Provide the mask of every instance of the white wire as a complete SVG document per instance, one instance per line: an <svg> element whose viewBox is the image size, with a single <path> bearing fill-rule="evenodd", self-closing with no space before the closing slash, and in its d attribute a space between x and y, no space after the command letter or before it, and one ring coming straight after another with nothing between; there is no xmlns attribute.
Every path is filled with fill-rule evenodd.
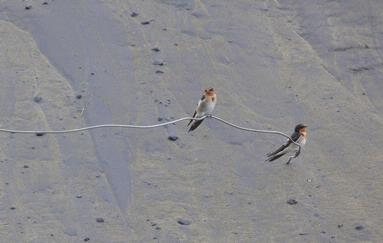
<svg viewBox="0 0 383 243"><path fill-rule="evenodd" d="M243 127L234 124L216 116L211 115L207 115L199 118L185 117L170 121L162 123L150 125L136 125L114 124L103 124L74 129L58 130L17 130L0 128L0 132L14 133L25 134L57 134L78 132L88 130L102 128L110 128L114 127L121 128L137 128L142 129L155 128L165 126L186 120L202 120L206 118L211 118L233 127L240 130L253 132L260 133L281 135L289 139L293 143L299 147L299 153L301 149L301 145L293 140L290 136L282 132L269 130L262 130ZM289 161L286 163L288 163L295 157L294 155L289 157Z"/></svg>

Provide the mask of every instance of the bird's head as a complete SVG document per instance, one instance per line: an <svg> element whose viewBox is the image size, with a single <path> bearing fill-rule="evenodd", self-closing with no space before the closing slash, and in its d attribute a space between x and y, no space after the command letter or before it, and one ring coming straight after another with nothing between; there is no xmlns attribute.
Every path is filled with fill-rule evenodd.
<svg viewBox="0 0 383 243"><path fill-rule="evenodd" d="M296 124L295 131L296 132L300 132L298 133L306 132L307 125L303 124L298 124L297 126Z"/></svg>
<svg viewBox="0 0 383 243"><path fill-rule="evenodd" d="M213 96L215 93L214 88L207 88L209 89L205 89L205 94L209 96Z"/></svg>

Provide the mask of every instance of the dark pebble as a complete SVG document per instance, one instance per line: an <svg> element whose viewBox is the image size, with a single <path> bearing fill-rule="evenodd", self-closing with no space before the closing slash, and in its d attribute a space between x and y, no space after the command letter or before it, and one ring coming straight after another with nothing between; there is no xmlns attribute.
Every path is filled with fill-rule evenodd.
<svg viewBox="0 0 383 243"><path fill-rule="evenodd" d="M168 138L170 141L174 141L178 140L178 137L176 136L168 136Z"/></svg>
<svg viewBox="0 0 383 243"><path fill-rule="evenodd" d="M40 96L36 96L33 98L34 102L39 103L42 101L42 97Z"/></svg>
<svg viewBox="0 0 383 243"><path fill-rule="evenodd" d="M355 230L359 230L357 231L362 230L364 229L364 226L360 225L357 225L355 228Z"/></svg>
<svg viewBox="0 0 383 243"><path fill-rule="evenodd" d="M33 8L32 7L30 4L29 6L25 6L25 10L29 10Z"/></svg>
<svg viewBox="0 0 383 243"><path fill-rule="evenodd" d="M80 94L76 95L76 97L77 99L81 99L83 97L81 96L83 95Z"/></svg>
<svg viewBox="0 0 383 243"><path fill-rule="evenodd" d="M181 225L190 225L191 223L191 221L189 220L184 219L180 219L176 221L178 222L177 223Z"/></svg>
<svg viewBox="0 0 383 243"><path fill-rule="evenodd" d="M92 73L89 74L94 75L96 74L92 72Z"/></svg>
<svg viewBox="0 0 383 243"><path fill-rule="evenodd" d="M13 207L10 207L11 210L15 210L16 208L12 206Z"/></svg>
<svg viewBox="0 0 383 243"><path fill-rule="evenodd" d="M36 133L36 136L43 136L45 134L43 133Z"/></svg>
<svg viewBox="0 0 383 243"><path fill-rule="evenodd" d="M343 224L341 224L337 225L338 228L342 228L343 226Z"/></svg>
<svg viewBox="0 0 383 243"><path fill-rule="evenodd" d="M152 228L153 227L157 225L156 223L151 223Z"/></svg>
<svg viewBox="0 0 383 243"><path fill-rule="evenodd" d="M151 50L155 52L160 52L160 49L156 47L157 48L152 48Z"/></svg>
<svg viewBox="0 0 383 243"><path fill-rule="evenodd" d="M96 218L96 222L100 223L104 223L104 219L102 218Z"/></svg>
<svg viewBox="0 0 383 243"><path fill-rule="evenodd" d="M141 22L142 25L146 25L150 24L150 21L145 21Z"/></svg>
<svg viewBox="0 0 383 243"><path fill-rule="evenodd" d="M164 119L162 117L158 117L157 121L158 120L159 121L163 121Z"/></svg>
<svg viewBox="0 0 383 243"><path fill-rule="evenodd" d="M81 195L77 195L76 198L80 198L79 199L83 197Z"/></svg>
<svg viewBox="0 0 383 243"><path fill-rule="evenodd" d="M90 240L90 238L88 237L86 238L84 238L84 242L86 242Z"/></svg>
<svg viewBox="0 0 383 243"><path fill-rule="evenodd" d="M160 60L155 60L154 62L153 60L153 65L163 66L164 64L164 62Z"/></svg>
<svg viewBox="0 0 383 243"><path fill-rule="evenodd" d="M163 74L164 72L160 70L158 70L154 73L159 74Z"/></svg>
<svg viewBox="0 0 383 243"><path fill-rule="evenodd" d="M29 166L28 165L24 165L23 168L29 168Z"/></svg>
<svg viewBox="0 0 383 243"><path fill-rule="evenodd" d="M292 205L296 205L298 202L294 199L289 199L288 201L287 199L287 204Z"/></svg>
<svg viewBox="0 0 383 243"><path fill-rule="evenodd" d="M363 91L362 95L366 95L365 91L364 93Z"/></svg>
<svg viewBox="0 0 383 243"><path fill-rule="evenodd" d="M43 2L42 5L48 5L48 2Z"/></svg>
<svg viewBox="0 0 383 243"><path fill-rule="evenodd" d="M132 12L130 16L133 17L139 16L138 15L138 13L134 12Z"/></svg>
<svg viewBox="0 0 383 243"><path fill-rule="evenodd" d="M158 226L154 229L159 230L160 230L162 229Z"/></svg>

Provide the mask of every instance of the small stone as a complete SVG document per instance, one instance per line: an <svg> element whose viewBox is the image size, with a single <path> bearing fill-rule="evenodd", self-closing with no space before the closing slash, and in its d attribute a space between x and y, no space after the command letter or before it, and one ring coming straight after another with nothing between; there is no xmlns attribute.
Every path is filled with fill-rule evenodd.
<svg viewBox="0 0 383 243"><path fill-rule="evenodd" d="M343 224L338 224L337 226L338 228L342 228L343 226Z"/></svg>
<svg viewBox="0 0 383 243"><path fill-rule="evenodd" d="M104 219L102 218L96 218L96 222L100 223L104 223Z"/></svg>
<svg viewBox="0 0 383 243"><path fill-rule="evenodd" d="M364 93L363 91L362 95L366 95L365 91Z"/></svg>
<svg viewBox="0 0 383 243"><path fill-rule="evenodd" d="M141 22L142 25L146 25L150 24L150 21L145 21Z"/></svg>
<svg viewBox="0 0 383 243"><path fill-rule="evenodd" d="M178 224L183 225L190 225L191 223L191 221L186 219L178 219L177 222Z"/></svg>
<svg viewBox="0 0 383 243"><path fill-rule="evenodd" d="M160 49L156 47L151 49L151 50L155 52L160 52Z"/></svg>
<svg viewBox="0 0 383 243"><path fill-rule="evenodd" d="M29 10L32 9L32 6L30 5L26 6L25 5L25 10Z"/></svg>
<svg viewBox="0 0 383 243"><path fill-rule="evenodd" d="M170 141L174 141L178 140L178 137L176 136L168 136L168 138Z"/></svg>
<svg viewBox="0 0 383 243"><path fill-rule="evenodd" d="M133 17L137 17L139 14L135 12L132 12L130 16Z"/></svg>
<svg viewBox="0 0 383 243"><path fill-rule="evenodd" d="M28 165L24 165L23 168L29 168L29 166Z"/></svg>
<svg viewBox="0 0 383 243"><path fill-rule="evenodd" d="M89 236L88 238L87 236L85 239L84 237L84 242L86 242L90 240Z"/></svg>
<svg viewBox="0 0 383 243"><path fill-rule="evenodd" d="M78 199L82 198L82 195L77 195L76 198L80 198Z"/></svg>
<svg viewBox="0 0 383 243"><path fill-rule="evenodd" d="M160 230L162 229L158 226L154 229L159 230Z"/></svg>
<svg viewBox="0 0 383 243"><path fill-rule="evenodd" d="M76 97L77 99L81 99L83 97L81 96L83 95L80 94L76 95Z"/></svg>
<svg viewBox="0 0 383 243"><path fill-rule="evenodd" d="M36 96L33 98L34 102L39 103L42 101L42 97L40 96Z"/></svg>
<svg viewBox="0 0 383 243"><path fill-rule="evenodd" d="M158 70L154 73L159 74L163 74L164 72L160 70Z"/></svg>
<svg viewBox="0 0 383 243"><path fill-rule="evenodd" d="M13 206L9 208L12 210L14 210L17 209Z"/></svg>
<svg viewBox="0 0 383 243"><path fill-rule="evenodd" d="M92 76L96 74L93 72L89 74L93 75Z"/></svg>
<svg viewBox="0 0 383 243"><path fill-rule="evenodd" d="M359 230L357 231L362 230L364 229L364 226L360 225L357 225L355 228L355 230Z"/></svg>
<svg viewBox="0 0 383 243"><path fill-rule="evenodd" d="M164 62L163 61L158 59L159 60L154 60L153 63L153 65L163 66L164 64Z"/></svg>
<svg viewBox="0 0 383 243"><path fill-rule="evenodd" d="M46 133L39 132L35 134L37 135L35 136L42 136Z"/></svg>
<svg viewBox="0 0 383 243"><path fill-rule="evenodd" d="M289 199L288 201L287 199L287 204L292 205L296 205L298 202L294 199Z"/></svg>
<svg viewBox="0 0 383 243"><path fill-rule="evenodd" d="M41 4L43 5L48 5L48 1L47 3L46 1Z"/></svg>

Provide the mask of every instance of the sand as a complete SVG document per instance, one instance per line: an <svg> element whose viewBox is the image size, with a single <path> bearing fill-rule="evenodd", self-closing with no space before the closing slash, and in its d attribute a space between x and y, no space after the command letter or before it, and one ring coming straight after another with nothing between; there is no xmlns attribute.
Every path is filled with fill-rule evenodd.
<svg viewBox="0 0 383 243"><path fill-rule="evenodd" d="M62 135L44 136L0 133L0 242L329 242L383 242L383 151L383 86L382 77L383 2L378 0L360 1L355 0L327 1L302 0L256 1L147 0L143 1L111 0L76 1L42 0L19 1L0 0L0 128L25 130L66 129L106 123L135 124L152 124L171 119L192 115L202 90L211 86L217 90L218 102L214 114L239 125L255 128L279 130L290 134L297 123L303 122L309 125L309 139L300 156L287 167L284 158L267 164L264 155L286 141L283 137L240 131L213 120L206 120L194 133L187 133L186 122L166 127L147 130L109 128ZM168 140L169 136L178 137L175 141Z"/></svg>

